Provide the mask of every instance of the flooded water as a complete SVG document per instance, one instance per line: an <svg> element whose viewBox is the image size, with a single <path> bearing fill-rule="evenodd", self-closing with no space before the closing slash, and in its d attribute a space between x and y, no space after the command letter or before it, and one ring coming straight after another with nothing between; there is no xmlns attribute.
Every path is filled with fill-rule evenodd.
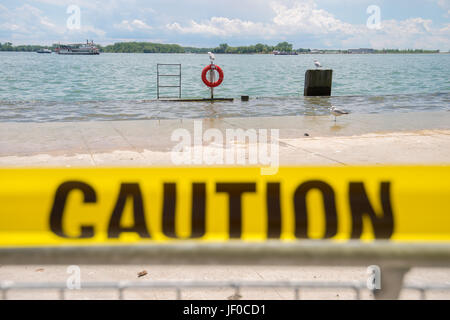
<svg viewBox="0 0 450 320"><path fill-rule="evenodd" d="M208 55L182 54L102 54L98 56L75 56L41 55L34 53L0 53L0 121L27 121L32 122L196 118L210 117L217 118L225 117L311 115L329 114L328 108L333 105L354 113L372 113L450 110L450 54L370 55L310 55L288 56L258 55L217 55L216 62L224 70L225 79L222 85L214 91L216 97L239 98L232 102L218 102L213 104L204 102L172 102L156 101L156 63L180 63L182 67L182 98L208 98L209 90L201 81L201 71L208 63ZM303 98L304 72L313 67L313 58L318 58L324 67L334 69L332 98ZM178 92L176 88L165 88L161 95L175 96ZM177 78L165 78L163 84L173 85ZM240 102L240 95L249 95L252 99L248 102ZM162 73L175 73L168 66Z"/></svg>

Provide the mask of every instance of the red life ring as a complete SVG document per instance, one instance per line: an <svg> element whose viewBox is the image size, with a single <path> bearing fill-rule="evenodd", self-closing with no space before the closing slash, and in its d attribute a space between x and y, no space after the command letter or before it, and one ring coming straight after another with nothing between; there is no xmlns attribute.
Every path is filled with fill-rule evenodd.
<svg viewBox="0 0 450 320"><path fill-rule="evenodd" d="M214 69L215 71L216 69L219 74L219 78L217 81L213 82L212 82L207 79L207 72L213 68L213 65L209 65L203 69L202 74L202 80L205 84L206 85L211 88L219 86L223 81L224 79L224 74L222 70L219 66L215 65L214 64Z"/></svg>

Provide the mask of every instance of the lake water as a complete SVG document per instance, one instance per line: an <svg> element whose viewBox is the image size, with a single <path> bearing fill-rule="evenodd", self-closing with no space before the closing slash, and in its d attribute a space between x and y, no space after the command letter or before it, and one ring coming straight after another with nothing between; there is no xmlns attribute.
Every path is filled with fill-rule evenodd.
<svg viewBox="0 0 450 320"><path fill-rule="evenodd" d="M182 63L182 98L208 98L209 90L201 81L201 71L209 62L208 55L184 54L102 54L98 56L66 56L30 53L0 52L0 121L66 121L119 120L167 118L234 117L290 115L315 115L328 114L328 106L334 105L354 113L371 113L450 110L450 54L370 55L310 55L288 56L258 55L216 55L216 63L224 69L225 79L222 85L215 90L215 96L237 98L245 94L253 98L246 104L238 99L231 103L185 103L156 101L156 63ZM303 98L304 72L313 67L313 58L318 58L324 67L334 69L332 98ZM177 95L177 89L164 89L163 95ZM164 78L165 84L172 85L175 78ZM163 73L173 73L174 70L165 69Z"/></svg>

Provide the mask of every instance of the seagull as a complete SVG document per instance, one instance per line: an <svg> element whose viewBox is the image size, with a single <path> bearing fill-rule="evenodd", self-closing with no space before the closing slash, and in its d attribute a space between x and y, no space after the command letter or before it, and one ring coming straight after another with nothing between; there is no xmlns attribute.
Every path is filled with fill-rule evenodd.
<svg viewBox="0 0 450 320"><path fill-rule="evenodd" d="M215 56L212 52L208 52L209 57L212 63L215 59Z"/></svg>
<svg viewBox="0 0 450 320"><path fill-rule="evenodd" d="M321 68L322 67L321 63L317 60L315 58L314 63L316 67L317 68Z"/></svg>
<svg viewBox="0 0 450 320"><path fill-rule="evenodd" d="M345 111L337 109L336 109L333 105L330 109L331 114L335 116L335 123L337 118L338 117L344 115L348 115L349 113Z"/></svg>

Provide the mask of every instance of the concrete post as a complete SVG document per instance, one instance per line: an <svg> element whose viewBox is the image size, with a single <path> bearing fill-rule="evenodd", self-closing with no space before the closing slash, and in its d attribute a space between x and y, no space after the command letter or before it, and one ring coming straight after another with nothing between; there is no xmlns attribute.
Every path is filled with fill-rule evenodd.
<svg viewBox="0 0 450 320"><path fill-rule="evenodd" d="M406 267L385 267L381 266L381 290L374 290L374 296L376 300L396 300L398 299L403 286L403 282L405 274L410 270Z"/></svg>
<svg viewBox="0 0 450 320"><path fill-rule="evenodd" d="M332 80L332 76L333 70L330 69L326 70L318 69L313 70L307 70L305 74L304 96L330 96L331 94Z"/></svg>

